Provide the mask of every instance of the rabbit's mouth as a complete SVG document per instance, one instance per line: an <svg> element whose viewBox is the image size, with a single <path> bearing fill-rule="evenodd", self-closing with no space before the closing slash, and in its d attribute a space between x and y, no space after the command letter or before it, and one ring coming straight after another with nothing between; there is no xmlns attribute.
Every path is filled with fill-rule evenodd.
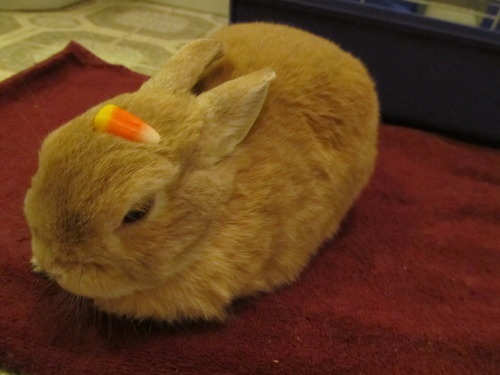
<svg viewBox="0 0 500 375"><path fill-rule="evenodd" d="M137 286L133 284L125 274L116 267L108 266L93 262L84 263L65 261L51 261L40 267L34 271L42 272L58 283L60 287L75 295L91 298L118 298L131 293L137 290Z"/></svg>

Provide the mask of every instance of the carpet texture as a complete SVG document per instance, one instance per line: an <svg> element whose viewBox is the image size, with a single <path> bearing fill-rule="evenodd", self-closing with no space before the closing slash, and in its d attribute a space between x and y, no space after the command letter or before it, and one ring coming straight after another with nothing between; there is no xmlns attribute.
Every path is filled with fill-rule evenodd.
<svg viewBox="0 0 500 375"><path fill-rule="evenodd" d="M44 136L51 130L100 101L122 92L135 90L145 78L126 69L104 63L76 44L72 44L60 54L0 84L0 174L3 178L0 190L0 319L0 367L31 374L398 374L500 374L500 152L401 127L383 125L380 134L380 153L374 178L345 220L338 236L324 247L296 283L275 293L236 302L232 308L232 318L224 325L195 323L170 327L152 322L129 322L93 312L88 303L73 300L55 285L29 271L30 235L22 213L23 198L37 164L37 151Z"/></svg>

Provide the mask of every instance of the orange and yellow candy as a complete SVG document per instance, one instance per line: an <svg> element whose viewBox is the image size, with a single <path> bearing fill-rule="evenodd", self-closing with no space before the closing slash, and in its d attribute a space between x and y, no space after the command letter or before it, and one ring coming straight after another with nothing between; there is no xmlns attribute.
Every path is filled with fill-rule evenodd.
<svg viewBox="0 0 500 375"><path fill-rule="evenodd" d="M160 141L160 135L149 125L139 118L123 109L113 104L108 104L101 108L94 118L93 124L94 128L100 131L109 133L126 139L132 141L147 143L158 144Z"/></svg>

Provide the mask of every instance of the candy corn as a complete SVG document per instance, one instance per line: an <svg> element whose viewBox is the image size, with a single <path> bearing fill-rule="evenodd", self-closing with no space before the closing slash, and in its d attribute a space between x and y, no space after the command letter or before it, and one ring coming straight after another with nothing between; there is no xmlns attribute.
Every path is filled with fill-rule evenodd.
<svg viewBox="0 0 500 375"><path fill-rule="evenodd" d="M138 117L115 105L111 104L108 104L99 110L94 119L93 124L94 128L100 131L109 133L132 141L156 144L160 142L160 135L150 126Z"/></svg>

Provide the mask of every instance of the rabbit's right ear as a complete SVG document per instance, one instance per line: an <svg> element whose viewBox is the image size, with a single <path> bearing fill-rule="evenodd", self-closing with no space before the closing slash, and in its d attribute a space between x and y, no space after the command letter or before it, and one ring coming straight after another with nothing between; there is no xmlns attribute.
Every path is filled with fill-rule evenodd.
<svg viewBox="0 0 500 375"><path fill-rule="evenodd" d="M142 85L141 90L147 89L153 87L158 87L172 93L187 92L191 91L207 68L214 62L223 57L224 53L224 44L220 41L208 39L201 39L189 43L184 46L168 60L166 64L146 82Z"/></svg>
<svg viewBox="0 0 500 375"><path fill-rule="evenodd" d="M201 146L203 158L211 163L216 162L228 154L244 139L258 117L264 104L270 83L277 76L271 69L264 69L228 81L214 88L199 95L197 99L199 104L204 110L206 122L201 135Z"/></svg>

